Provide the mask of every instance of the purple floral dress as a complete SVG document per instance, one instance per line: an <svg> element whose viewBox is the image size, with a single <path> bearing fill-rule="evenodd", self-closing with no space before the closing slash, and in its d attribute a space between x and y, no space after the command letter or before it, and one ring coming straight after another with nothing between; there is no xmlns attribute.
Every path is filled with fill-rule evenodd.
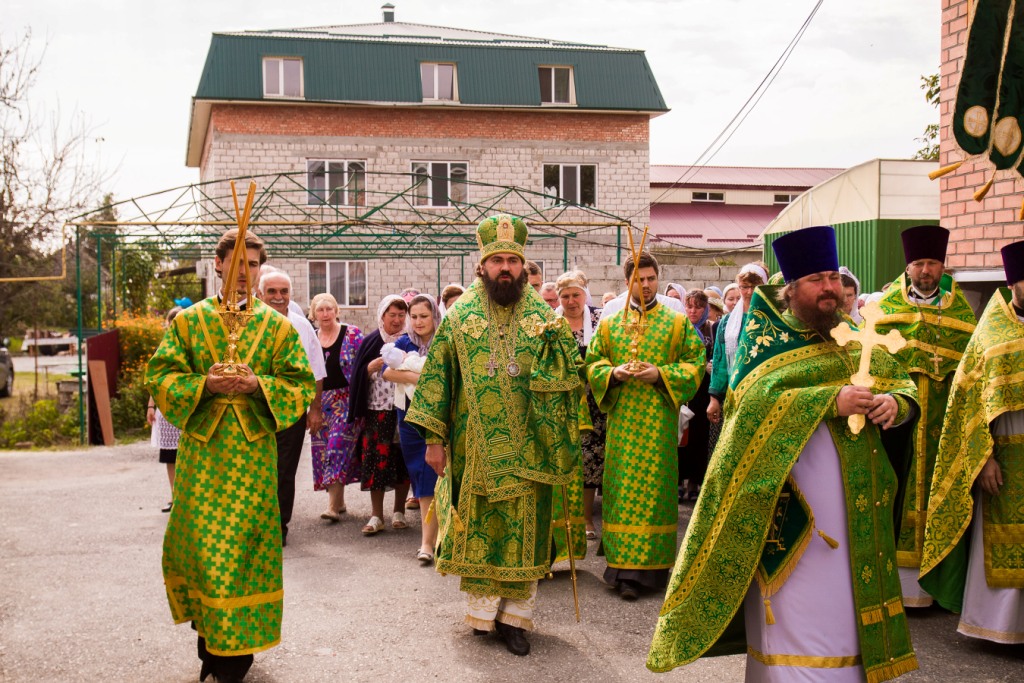
<svg viewBox="0 0 1024 683"><path fill-rule="evenodd" d="M360 464L355 456L356 441L360 425L347 422L351 376L355 358L362 340L362 332L356 327L349 325L342 330L334 344L323 349L328 376L324 380L322 399L324 425L320 432L311 435L311 444L314 490L324 490L330 485L336 483L347 484L359 481Z"/></svg>

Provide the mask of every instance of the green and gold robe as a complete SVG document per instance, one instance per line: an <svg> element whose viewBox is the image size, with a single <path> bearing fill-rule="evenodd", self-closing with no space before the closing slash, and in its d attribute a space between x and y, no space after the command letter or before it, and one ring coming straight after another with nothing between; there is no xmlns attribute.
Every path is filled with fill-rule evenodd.
<svg viewBox="0 0 1024 683"><path fill-rule="evenodd" d="M706 369L704 345L687 317L657 303L646 315L647 327L638 348L639 360L658 366L661 380L653 386L634 379L616 384L612 382L612 369L629 361L631 336L624 326L621 313L603 318L594 334L587 352L587 375L599 408L608 415L602 495L602 546L610 568L633 570L667 569L673 565L677 544L678 508L678 420L680 407L693 396L700 384Z"/></svg>
<svg viewBox="0 0 1024 683"><path fill-rule="evenodd" d="M952 377L975 328L975 315L956 282L950 278L943 278L941 296L931 304L912 303L908 294L909 276L903 272L879 303L884 315L875 327L882 335L891 329L898 329L908 343L895 357L916 383L920 413L906 459L908 463L905 488L903 492L897 543L897 564L907 571L904 588L905 604L912 607L927 606L932 600L916 586L925 528L929 491ZM924 588L944 606L951 607L951 595L961 592L966 568L966 555L959 553L925 583Z"/></svg>
<svg viewBox="0 0 1024 683"><path fill-rule="evenodd" d="M440 524L435 566L439 573L460 575L462 591L525 601L530 596L530 583L544 576L552 563L552 490L571 483L582 465L577 411L583 388L579 373L583 364L567 321L556 317L550 307L528 286L514 308L491 307L481 281L477 279L443 319L432 342L406 421L420 429L428 443L444 443L447 447L447 475L438 479L434 504ZM508 373L510 341L519 372L515 377ZM502 320L511 334L498 337Z"/></svg>
<svg viewBox="0 0 1024 683"><path fill-rule="evenodd" d="M227 331L217 311L217 298L209 298L182 311L173 321L146 369L145 382L164 417L181 430L175 473L174 502L164 539L162 565L167 596L175 623L192 621L213 655L236 656L257 652L279 644L283 601L281 538L277 493L277 460L275 432L294 424L314 395L315 384L301 340L289 321L258 300L252 300L252 313L238 343L238 358L252 367L261 387L253 394L233 397L204 390L209 367L227 357Z"/></svg>
<svg viewBox="0 0 1024 683"><path fill-rule="evenodd" d="M875 426L869 422L857 436L848 431L847 418L837 416L836 398L859 364L859 348L847 350L807 329L789 313L780 313L775 304L780 287L769 285L756 289L739 345L725 405L725 423L678 557L659 617L647 664L652 671L666 671L691 662L706 653L721 639L714 654L736 654L733 629L723 638L756 578L765 599L782 588L815 534L814 511L799 504L801 497L791 482L790 472L814 433L824 422L839 455L843 479L852 585L860 663L870 683L890 679L917 667L902 606L895 554L892 512L897 482ZM872 355L871 373L876 379L875 391L895 394L900 408L897 422L906 419L916 392L913 383L892 357L877 349ZM821 622L835 618L824 605ZM808 616L806 628L824 628Z"/></svg>
<svg viewBox="0 0 1024 683"><path fill-rule="evenodd" d="M981 318L955 375L941 436L931 487L921 566L922 580L928 577L957 546L961 546L974 512L973 484L990 457L997 457L1002 469L1004 484L998 496L982 495L986 582L993 588L1024 588L1024 505L1024 440L1019 436L994 438L989 427L999 416L1024 409L1024 327L1012 309L1010 291L1001 287L992 297Z"/></svg>

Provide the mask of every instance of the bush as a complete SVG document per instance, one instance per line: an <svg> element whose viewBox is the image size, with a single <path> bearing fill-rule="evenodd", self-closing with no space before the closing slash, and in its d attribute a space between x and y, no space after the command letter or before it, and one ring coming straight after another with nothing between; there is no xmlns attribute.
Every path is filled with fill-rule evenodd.
<svg viewBox="0 0 1024 683"><path fill-rule="evenodd" d="M31 442L34 447L46 447L72 442L78 435L77 413L60 414L55 400L41 400L32 405L27 398L23 398L15 415L0 409L0 448L12 448L18 443Z"/></svg>
<svg viewBox="0 0 1024 683"><path fill-rule="evenodd" d="M144 385L145 366L159 345L164 333L163 321L160 317L122 313L111 325L119 331L120 361L117 396L110 401L115 436L123 437L147 429L146 416L149 394Z"/></svg>

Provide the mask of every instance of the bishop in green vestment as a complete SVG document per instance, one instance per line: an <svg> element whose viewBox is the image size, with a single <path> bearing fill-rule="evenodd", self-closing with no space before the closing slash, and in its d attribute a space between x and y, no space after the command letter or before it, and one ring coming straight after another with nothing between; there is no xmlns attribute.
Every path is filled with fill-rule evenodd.
<svg viewBox="0 0 1024 683"><path fill-rule="evenodd" d="M706 655L747 653L747 682L888 680L917 667L900 593L893 530L893 504L898 482L880 440L879 429L909 420L914 408L915 385L890 355L876 348L871 355L871 374L877 379L873 391L848 384L860 361L860 347L840 347L830 338L843 294L832 227L820 226L789 233L772 243L788 284L784 288L764 285L755 290L726 398L725 422L661 609L647 664L653 671L667 671ZM868 424L856 435L849 429L848 415L863 414Z"/></svg>
<svg viewBox="0 0 1024 683"><path fill-rule="evenodd" d="M603 317L587 351L587 375L599 408L608 414L602 506L602 546L608 565L604 578L625 600L635 599L641 591L664 588L676 554L678 517L678 420L680 407L695 394L705 373L705 346L687 317L660 304L655 297L658 290L658 262L645 251L639 257L633 293L627 306L629 322L639 317L638 301L644 300L644 329L637 348L640 370L630 370L632 336L622 313ZM627 287L634 272L632 255L624 265Z"/></svg>
<svg viewBox="0 0 1024 683"><path fill-rule="evenodd" d="M228 354L227 330L218 311L218 297L208 298L182 311L174 320L147 366L146 384L164 417L181 430L172 508L163 543L163 577L174 623L192 622L200 638L199 650L204 674L211 672L221 680L241 680L252 663L252 654L279 644L283 601L281 538L277 493L276 432L296 422L313 396L315 383L300 338L288 320L252 296L244 303L250 313L237 345L237 357L249 370L233 385L211 372ZM253 273L266 258L261 240L250 232L245 243ZM219 273L234 250L235 231L228 231L219 243L215 265ZM247 284L241 275L239 300L246 300Z"/></svg>
<svg viewBox="0 0 1024 683"><path fill-rule="evenodd" d="M905 230L901 235L907 265L906 270L890 287L879 304L885 315L876 326L880 334L896 328L908 343L895 357L916 383L920 412L908 450L905 487L898 499L897 558L905 607L928 607L934 598L945 608L960 611L955 596L961 593L966 570L966 553L955 553L920 586L918 580L930 485L950 386L955 371L975 327L975 315L956 282L943 271L949 231L937 225L922 225Z"/></svg>
<svg viewBox="0 0 1024 683"><path fill-rule="evenodd" d="M983 313L954 378L932 479L921 566L922 584L958 549L970 550L965 583L954 600L963 607L958 630L965 635L1008 644L1024 644L1024 448L1024 295L1024 242L1015 242L1001 249L1008 286L997 290Z"/></svg>
<svg viewBox="0 0 1024 683"><path fill-rule="evenodd" d="M527 282L523 267L527 228L520 218L500 215L483 220L476 231L481 251L480 276L443 318L429 351L406 421L421 430L427 443L426 461L440 476L433 505L439 521L439 538L435 558L437 572L461 576L461 589L469 595L467 622L482 634L495 629L513 654L524 655L530 651L523 631L531 629L538 580L548 572L552 558L552 495L561 496L561 487L572 482L581 466L578 408L582 395L582 361L567 322L553 311Z"/></svg>

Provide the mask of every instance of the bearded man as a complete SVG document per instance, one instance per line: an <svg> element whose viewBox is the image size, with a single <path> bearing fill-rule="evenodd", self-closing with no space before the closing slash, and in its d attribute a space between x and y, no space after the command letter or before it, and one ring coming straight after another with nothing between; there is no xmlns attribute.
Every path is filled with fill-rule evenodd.
<svg viewBox="0 0 1024 683"><path fill-rule="evenodd" d="M1024 366L1024 240L1001 248L1007 287L997 289L986 308L956 370L938 448L931 488L921 565L922 583L961 547L970 549L963 595L956 598L963 605L958 630L965 635L1005 644L1024 644L1024 505L1024 380L1020 369Z"/></svg>
<svg viewBox="0 0 1024 683"><path fill-rule="evenodd" d="M495 629L513 655L527 655L531 649L524 632L532 629L538 580L548 572L551 561L552 487L569 484L580 467L580 437L577 412L583 389L579 351L567 322L558 316L526 281L524 252L528 231L522 219L499 214L482 221L476 230L481 257L477 279L442 320L433 341L405 422L417 426L427 442L426 461L439 475L434 504L439 523L436 571L461 576L461 590L468 594L469 607L466 620L481 637Z"/></svg>
<svg viewBox="0 0 1024 683"><path fill-rule="evenodd" d="M875 348L870 365L877 392L848 384L860 361L860 348L839 347L829 333L841 320L839 310L843 295L833 227L821 226L791 232L772 243L787 285L760 287L753 294L728 391L723 431L684 541L658 622L647 665L658 672L689 663L713 649L715 654L747 653L746 681L885 681L917 668L901 597L893 531L893 505L898 482L880 438L880 431L912 418L916 389L896 360ZM854 435L847 417L862 414L868 423Z"/></svg>
<svg viewBox="0 0 1024 683"><path fill-rule="evenodd" d="M907 267L879 303L884 315L875 327L882 334L896 328L909 343L895 356L916 384L921 415L917 421L904 460L908 463L905 489L898 498L897 557L905 606L910 607L928 607L935 600L948 610L959 612L966 570L966 546L951 555L921 584L918 580L932 477L950 388L957 367L975 328L975 314L955 281L945 273L944 264L950 231L937 225L922 225L907 229L901 235Z"/></svg>

